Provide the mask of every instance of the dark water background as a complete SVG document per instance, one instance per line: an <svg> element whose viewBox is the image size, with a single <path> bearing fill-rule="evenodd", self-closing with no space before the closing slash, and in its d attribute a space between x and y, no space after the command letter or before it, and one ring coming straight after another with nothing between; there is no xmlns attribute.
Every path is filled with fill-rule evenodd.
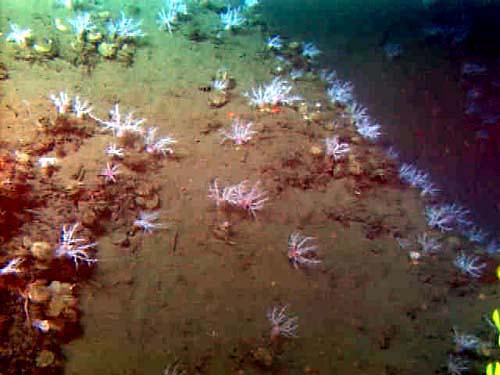
<svg viewBox="0 0 500 375"><path fill-rule="evenodd" d="M500 202L499 133L500 122L484 126L477 118L464 115L467 90L476 84L486 91L484 99L497 114L500 110L500 87L491 83L500 83L500 2L442 2L426 9L420 1L376 1L280 0L264 2L265 12L275 30L268 30L285 36L315 42L322 51L321 65L334 67L340 78L354 82L357 100L367 107L371 116L383 125L385 133L382 143L396 146L403 162L410 162L429 172L442 191L446 201L458 201L472 210L474 220L481 226L495 233L500 233ZM462 42L444 41L439 38L427 38L422 28L432 24L453 27L466 27L469 36ZM488 66L487 74L464 79L462 68L464 62L477 62ZM393 60L386 58L383 45L388 42L401 44L404 51L400 58Z"/></svg>

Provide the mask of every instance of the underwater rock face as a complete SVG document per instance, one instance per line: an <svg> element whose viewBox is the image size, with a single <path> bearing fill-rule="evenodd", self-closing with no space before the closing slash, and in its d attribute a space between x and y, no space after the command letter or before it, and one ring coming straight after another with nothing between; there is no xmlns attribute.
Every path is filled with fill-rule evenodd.
<svg viewBox="0 0 500 375"><path fill-rule="evenodd" d="M261 367L265 369L269 369L272 367L274 359L271 350L268 348L263 347L259 347L254 351L252 352L253 360L257 366Z"/></svg>
<svg viewBox="0 0 500 375"><path fill-rule="evenodd" d="M105 58L110 59L114 58L116 55L118 48L118 46L114 43L108 43L104 42L99 44L98 49L99 54Z"/></svg>
<svg viewBox="0 0 500 375"><path fill-rule="evenodd" d="M44 368L50 366L54 363L55 359L55 355L53 352L44 349L37 355L36 360L36 366L40 368Z"/></svg>
<svg viewBox="0 0 500 375"><path fill-rule="evenodd" d="M50 244L48 242L42 241L37 241L32 244L30 248L30 251L33 256L39 260L46 261L50 260L53 256L53 251Z"/></svg>
<svg viewBox="0 0 500 375"><path fill-rule="evenodd" d="M210 107L216 108L220 108L227 104L229 101L229 94L225 92L219 91L215 91L217 92L213 92L209 93L208 102Z"/></svg>
<svg viewBox="0 0 500 375"><path fill-rule="evenodd" d="M48 301L51 297L51 293L50 289L46 286L45 286L43 281L39 282L35 282L28 285L27 292L28 295L30 300L34 303L43 303Z"/></svg>

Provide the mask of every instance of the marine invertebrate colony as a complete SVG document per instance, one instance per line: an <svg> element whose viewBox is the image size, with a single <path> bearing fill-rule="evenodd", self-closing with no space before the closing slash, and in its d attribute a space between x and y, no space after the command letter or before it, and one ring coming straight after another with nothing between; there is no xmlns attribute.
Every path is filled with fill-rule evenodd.
<svg viewBox="0 0 500 375"><path fill-rule="evenodd" d="M223 187L219 187L217 179L214 179L212 183L209 186L209 191L208 198L214 201L217 207L221 207L225 204L230 204L230 196L233 190L232 186Z"/></svg>
<svg viewBox="0 0 500 375"><path fill-rule="evenodd" d="M475 335L459 333L457 329L453 326L453 340L456 346L456 352L460 353L466 351L474 351L482 341Z"/></svg>
<svg viewBox="0 0 500 375"><path fill-rule="evenodd" d="M75 237L81 223L77 222L71 225L65 225L61 228L60 241L55 253L55 257L66 257L71 259L77 268L80 261L81 262L91 263L97 262L97 259L91 258L87 251L87 249L97 246L97 242L87 243L87 239L80 237Z"/></svg>
<svg viewBox="0 0 500 375"><path fill-rule="evenodd" d="M219 188L216 178L209 187L209 198L216 202L217 207L220 207L226 204L234 207L238 207L252 214L253 217L256 217L256 212L260 210L264 207L264 204L268 199L266 191L260 188L260 181L257 181L254 185L250 187L247 180L244 180L237 184Z"/></svg>
<svg viewBox="0 0 500 375"><path fill-rule="evenodd" d="M87 100L81 100L79 96L75 96L73 100L72 109L72 111L77 118L82 118L90 114L93 108L90 105Z"/></svg>
<svg viewBox="0 0 500 375"><path fill-rule="evenodd" d="M337 103L345 105L352 101L353 101L354 97L353 92L354 87L352 83L348 82L343 82L339 80L335 80L332 84L332 86L328 88L326 93L332 103Z"/></svg>
<svg viewBox="0 0 500 375"><path fill-rule="evenodd" d="M432 196L437 194L440 190L431 182L428 174L421 171L411 164L403 163L399 170L399 175L401 180L409 184L410 186L420 188L422 196L430 195Z"/></svg>
<svg viewBox="0 0 500 375"><path fill-rule="evenodd" d="M187 15L188 13L186 4L184 0L165 0L166 11L163 7L158 13L158 17L157 21L160 30L167 30L172 35L173 28L178 19L179 14L182 15Z"/></svg>
<svg viewBox="0 0 500 375"><path fill-rule="evenodd" d="M493 255L500 254L500 247L496 239L493 239L487 244L485 249L486 253Z"/></svg>
<svg viewBox="0 0 500 375"><path fill-rule="evenodd" d="M398 160L400 157L399 153L394 146L390 146L386 149L386 153L387 157L393 160Z"/></svg>
<svg viewBox="0 0 500 375"><path fill-rule="evenodd" d="M482 229L476 226L472 225L470 228L466 228L462 233L469 241L477 243L481 243L480 244L485 242L488 235L489 234Z"/></svg>
<svg viewBox="0 0 500 375"><path fill-rule="evenodd" d="M213 80L211 85L215 92L225 93L228 89L230 85L230 84L229 80L220 79L222 80L215 79L217 80Z"/></svg>
<svg viewBox="0 0 500 375"><path fill-rule="evenodd" d="M155 211L150 212L140 211L138 218L134 221L133 226L140 228L146 233L151 233L157 229L164 228L165 224L154 222L160 217L160 211Z"/></svg>
<svg viewBox="0 0 500 375"><path fill-rule="evenodd" d="M356 124L364 121L368 116L367 112L367 108L354 101L353 102L347 105L346 109L347 115L351 120L353 122Z"/></svg>
<svg viewBox="0 0 500 375"><path fill-rule="evenodd" d="M307 58L311 59L314 58L320 54L321 54L321 51L311 42L304 42L302 45L302 55Z"/></svg>
<svg viewBox="0 0 500 375"><path fill-rule="evenodd" d="M84 12L79 14L72 18L66 19L71 25L75 34L76 35L81 38L87 32L93 31L96 27L91 21L91 16L89 12Z"/></svg>
<svg viewBox="0 0 500 375"><path fill-rule="evenodd" d="M50 322L47 320L34 319L32 322L32 326L40 331L40 332L45 333L49 332L51 329L52 328Z"/></svg>
<svg viewBox="0 0 500 375"><path fill-rule="evenodd" d="M154 154L163 154L161 155L173 154L173 149L169 146L177 142L176 140L169 136L157 139L156 134L157 128L155 127L148 128L148 129L144 138L145 150L147 153Z"/></svg>
<svg viewBox="0 0 500 375"><path fill-rule="evenodd" d="M68 112L72 112L75 117L79 119L83 118L90 115L93 108L86 99L82 99L77 94L72 101L66 91L60 91L57 95L52 93L49 97L56 110L57 115L64 115Z"/></svg>
<svg viewBox="0 0 500 375"><path fill-rule="evenodd" d="M173 364L169 364L164 370L163 375L184 375L184 372L179 368L179 364L177 363L171 363Z"/></svg>
<svg viewBox="0 0 500 375"><path fill-rule="evenodd" d="M92 118L100 124L104 126L104 128L112 131L114 135L118 137L122 137L129 133L142 134L143 130L141 126L146 120L142 118L140 119L133 119L133 114L131 111L123 120L121 114L119 110L119 106L120 105L116 104L110 111L111 120L106 121L99 118L90 114L91 119Z"/></svg>
<svg viewBox="0 0 500 375"><path fill-rule="evenodd" d="M28 41L33 37L32 30L28 28L24 29L21 29L17 24L9 23L11 31L7 36L6 39L7 42L11 42L15 44L19 47L24 48L28 45Z"/></svg>
<svg viewBox="0 0 500 375"><path fill-rule="evenodd" d="M485 267L486 267L486 263L479 263L480 261L479 257L470 255L470 256L462 252L457 255L453 263L462 273L473 278L480 278Z"/></svg>
<svg viewBox="0 0 500 375"><path fill-rule="evenodd" d="M420 245L421 249L424 253L431 254L436 252L440 250L441 249L441 245L437 239L429 236L428 234L424 232L424 233L418 235L416 239L418 244Z"/></svg>
<svg viewBox="0 0 500 375"><path fill-rule="evenodd" d="M275 77L270 83L264 85L260 85L256 88L252 88L251 92L244 94L248 97L250 104L260 109L265 109L265 108L288 103L296 98L288 96L292 88L289 82L279 77Z"/></svg>
<svg viewBox="0 0 500 375"><path fill-rule="evenodd" d="M246 18L241 14L242 7L233 8L228 4L226 11L220 14L220 20L225 30L232 30L236 28L240 27L246 22Z"/></svg>
<svg viewBox="0 0 500 375"><path fill-rule="evenodd" d="M268 38L266 44L267 44L267 48L275 50L278 50L282 48L283 47L283 43L280 36L279 35L275 35Z"/></svg>
<svg viewBox="0 0 500 375"><path fill-rule="evenodd" d="M350 150L349 144L341 142L339 142L339 136L335 136L331 137L325 138L326 150L325 154L330 157L332 157L334 161L338 161L344 158Z"/></svg>
<svg viewBox="0 0 500 375"><path fill-rule="evenodd" d="M460 206L456 204L444 204L440 205L436 205L425 208L425 214L429 226L437 228L443 232L451 231L457 226L468 226L470 222L467 218L469 211Z"/></svg>
<svg viewBox="0 0 500 375"><path fill-rule="evenodd" d="M117 165L112 164L108 163L106 163L106 167L101 171L100 176L104 177L105 181L106 182L115 183L117 182L116 177L120 173L119 166Z"/></svg>
<svg viewBox="0 0 500 375"><path fill-rule="evenodd" d="M260 4L260 0L244 0L244 4L245 8L251 8L256 6Z"/></svg>
<svg viewBox="0 0 500 375"><path fill-rule="evenodd" d="M264 207L264 203L269 199L266 191L260 188L260 180L250 187L246 179L233 187L232 192L230 196L230 203L234 206L239 207L248 212L252 214L253 217L256 217L256 212L260 210Z"/></svg>
<svg viewBox="0 0 500 375"><path fill-rule="evenodd" d="M459 357L454 356L450 354L448 360L447 367L448 373L449 373L453 375L463 375L464 373L469 371L470 367L470 361L464 359Z"/></svg>
<svg viewBox="0 0 500 375"><path fill-rule="evenodd" d="M247 143L251 140L253 135L257 133L257 132L251 129L254 123L250 122L246 123L239 119L235 119L231 125L231 129L228 131L223 129L220 131L222 138L221 143L223 143L227 140L233 141L235 145L242 145Z"/></svg>
<svg viewBox="0 0 500 375"><path fill-rule="evenodd" d="M173 28L173 24L176 22L177 18L177 13L172 9L167 10L169 11L165 11L165 9L161 9L158 13L158 17L157 22L159 26L159 30L166 30L171 34L172 34Z"/></svg>
<svg viewBox="0 0 500 375"><path fill-rule="evenodd" d="M105 151L106 155L113 157L121 158L124 157L124 149L122 148L118 148L115 143L111 143L106 147Z"/></svg>
<svg viewBox="0 0 500 375"><path fill-rule="evenodd" d="M288 239L288 244L287 255L290 262L294 267L316 265L322 262L320 260L315 258L316 254L317 246L315 245L306 245L315 238L302 235L300 232L293 232Z"/></svg>
<svg viewBox="0 0 500 375"><path fill-rule="evenodd" d="M0 267L0 275L16 274L21 273L21 271L19 267L23 260L21 257L16 257L7 262L1 269Z"/></svg>
<svg viewBox="0 0 500 375"><path fill-rule="evenodd" d="M54 157L40 157L38 160L38 164L42 169L56 166L58 163L58 159Z"/></svg>
<svg viewBox="0 0 500 375"><path fill-rule="evenodd" d="M319 73L319 76L320 80L329 85L333 85L337 79L337 74L335 70L331 69L321 69Z"/></svg>
<svg viewBox="0 0 500 375"><path fill-rule="evenodd" d="M362 136L367 139L373 141L379 138L381 134L380 130L381 126L381 125L372 121L368 118L364 118L362 121L358 122L355 124L357 132Z"/></svg>
<svg viewBox="0 0 500 375"><path fill-rule="evenodd" d="M136 20L132 18L127 18L124 12L121 12L121 16L118 20L112 21L108 23L107 27L109 34L112 39L119 39L126 40L144 36L145 34L141 29L142 20Z"/></svg>
<svg viewBox="0 0 500 375"><path fill-rule="evenodd" d="M298 317L291 317L286 315L285 311L287 307L286 305L282 307L274 307L267 312L267 317L271 325L271 330L270 335L271 341L275 341L281 337L286 338L290 338L297 337L298 323Z"/></svg>
<svg viewBox="0 0 500 375"><path fill-rule="evenodd" d="M68 95L65 91L60 91L58 95L51 94L50 99L54 105L56 109L57 114L65 114L66 112L70 107L71 102Z"/></svg>

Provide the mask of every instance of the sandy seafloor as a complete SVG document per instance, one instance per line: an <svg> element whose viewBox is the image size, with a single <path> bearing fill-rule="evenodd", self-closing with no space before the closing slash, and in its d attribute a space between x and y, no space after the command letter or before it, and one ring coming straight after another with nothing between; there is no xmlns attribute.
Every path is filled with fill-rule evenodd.
<svg viewBox="0 0 500 375"><path fill-rule="evenodd" d="M323 138L335 133L324 124L307 124L293 108L282 108L278 113L261 113L251 108L242 94L256 84L270 79L271 58L263 55L265 35L255 27L224 38L218 47L209 41L193 43L180 33L159 32L153 23L155 8L142 9L148 42L138 48L133 66L125 67L114 61L100 61L90 74L59 59L37 64L16 60L4 49L1 57L9 72L9 79L2 82L0 139L14 149L19 144L37 141L36 118L56 116L47 95L63 90L89 98L97 114L103 118L117 99L123 111L134 110L135 115L158 127L160 133L176 137L175 157L166 158L142 176L124 166L118 181L144 178L159 185L161 220L168 227L149 235L135 234L128 248L114 245L129 231L133 216L104 223L104 233L98 237L97 265L91 277L77 286L83 334L63 347L66 374L161 374L165 366L177 359L189 374L416 374L444 373L447 356L453 349L450 329L454 326L469 332L484 330L481 316L495 308L497 287L462 278L451 264L456 251L469 245L453 235L443 237L443 251L414 265L394 237L410 238L428 229L422 213L425 204L417 192L391 180L387 183L372 181L360 186L356 177L349 175L319 183L303 183L304 188L291 186L290 180L306 181L318 160L309 153L312 146L323 147ZM215 176L224 183L261 180L271 199L255 220L243 213L218 211L207 197L209 183ZM94 186L106 160L103 149L113 137L97 131L76 150L61 158L60 167L51 178L56 186L64 187L82 164L86 171L84 184ZM286 256L287 236L296 229L317 238L322 265L308 270L291 268ZM8 20L40 30L40 22L54 12L47 2L2 2L2 29L5 33ZM270 346L267 309L287 303L290 314L299 316L299 337L285 342L277 351ZM221 145L218 130L210 131L213 124L229 127L231 113L253 121L258 134L249 146ZM227 67L237 84L227 105L215 110L207 105L208 94L200 90L222 66ZM324 88L318 81L296 83L296 90L311 100L321 100ZM367 158L383 158L383 149L360 140L354 151ZM37 221L23 225L18 236L45 233L55 247L59 229L55 225L51 234L36 229ZM214 228L227 220L233 225L229 244L214 234ZM273 363L266 368L258 353L269 355ZM331 218L340 211L345 215L343 223ZM65 218L56 216L54 222L64 222ZM51 194L45 210L50 212Z"/></svg>

